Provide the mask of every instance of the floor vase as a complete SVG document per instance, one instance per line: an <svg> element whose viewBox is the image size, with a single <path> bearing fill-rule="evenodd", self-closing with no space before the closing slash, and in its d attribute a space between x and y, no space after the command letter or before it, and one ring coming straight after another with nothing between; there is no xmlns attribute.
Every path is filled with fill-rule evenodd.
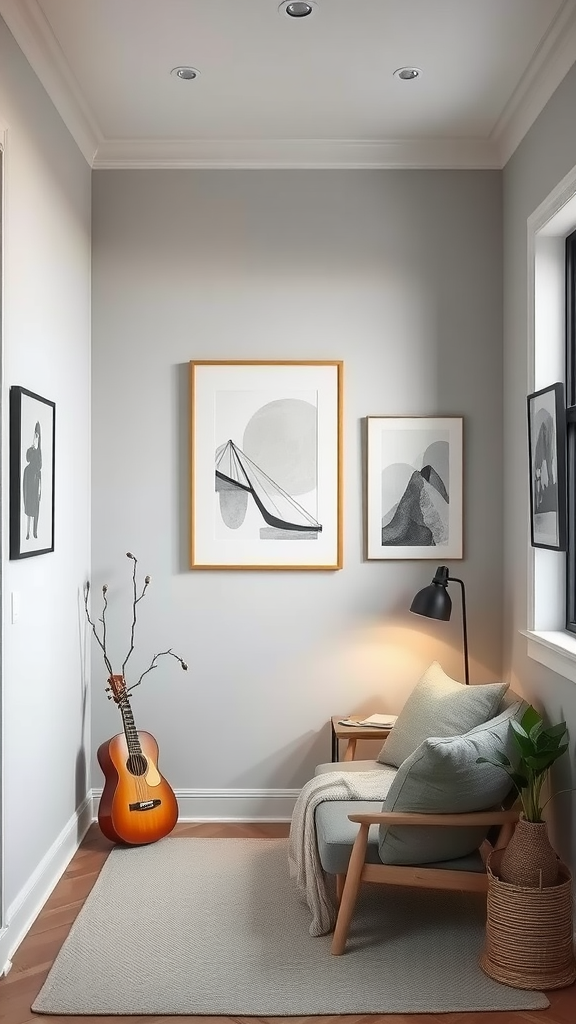
<svg viewBox="0 0 576 1024"><path fill-rule="evenodd" d="M500 868L500 876L503 881L520 886L543 887L554 885L558 877L559 863L557 855L550 842L546 823L528 821L521 817L517 823L511 839L503 852Z"/></svg>

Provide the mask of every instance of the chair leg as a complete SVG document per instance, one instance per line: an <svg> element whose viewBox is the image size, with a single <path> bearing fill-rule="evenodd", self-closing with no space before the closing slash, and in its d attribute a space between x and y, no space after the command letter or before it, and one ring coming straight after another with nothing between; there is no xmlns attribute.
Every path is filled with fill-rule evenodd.
<svg viewBox="0 0 576 1024"><path fill-rule="evenodd" d="M340 905L341 900L346 878L346 874L336 874L336 894L338 905Z"/></svg>
<svg viewBox="0 0 576 1024"><path fill-rule="evenodd" d="M357 898L365 859L369 828L369 824L361 824L351 854L339 908L331 949L332 955L340 955L344 952L349 928Z"/></svg>

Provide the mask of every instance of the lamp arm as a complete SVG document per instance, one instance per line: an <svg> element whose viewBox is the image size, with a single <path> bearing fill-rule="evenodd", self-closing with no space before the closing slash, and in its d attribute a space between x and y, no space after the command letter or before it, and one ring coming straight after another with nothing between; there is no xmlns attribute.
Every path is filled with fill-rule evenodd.
<svg viewBox="0 0 576 1024"><path fill-rule="evenodd" d="M458 578L449 576L448 579L451 582L458 582L461 588L462 606L463 638L464 663L465 673L465 684L469 686L469 664L468 645L467 622L465 587L463 581Z"/></svg>

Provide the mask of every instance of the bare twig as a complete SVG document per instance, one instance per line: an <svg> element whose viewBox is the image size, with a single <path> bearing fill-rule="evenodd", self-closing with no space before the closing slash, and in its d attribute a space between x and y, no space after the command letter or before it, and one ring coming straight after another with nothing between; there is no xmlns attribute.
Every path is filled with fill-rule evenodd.
<svg viewBox="0 0 576 1024"><path fill-rule="evenodd" d="M148 586L150 582L150 576L146 575L141 595L137 597L137 582L136 578L137 570L137 559L130 551L125 555L133 561L133 573L132 577L133 589L133 601L132 606L133 610L133 614L131 630L130 647L122 665L122 675L125 676L125 667L134 649L135 630L137 619L137 605L145 595Z"/></svg>
<svg viewBox="0 0 576 1024"><path fill-rule="evenodd" d="M128 693L141 683L145 675L157 668L157 660L161 657L166 656L170 656L176 659L180 663L183 670L187 671L188 667L187 663L180 656L176 654L170 649L157 653L153 657L149 667L143 672L137 682L128 688L126 692Z"/></svg>
<svg viewBox="0 0 576 1024"><path fill-rule="evenodd" d="M103 648L106 652L106 612L108 604L107 595L108 586L105 583L102 587L103 606L102 615L100 621L102 624L102 642Z"/></svg>
<svg viewBox="0 0 576 1024"><path fill-rule="evenodd" d="M84 601L87 620L102 651L109 676L114 674L112 664L107 651L107 630L106 615L108 607L108 601L107 597L108 585L104 584L102 588L103 606L102 615L98 620L102 625L102 635L100 635L96 624L91 618L88 604L90 592L90 584L88 580L84 588ZM150 582L150 575L145 577L143 586L140 594L138 594L137 575L137 559L131 552L127 552L126 556L133 561L132 584L133 595L132 602L132 622L130 634L130 644L128 652L123 662L121 675L125 680L125 671L127 663L134 649L135 633L137 621L137 605L144 597ZM127 694L142 682L144 676L155 669L160 658L169 655L179 662L183 670L187 670L188 666L181 656L168 649L154 655L149 666L141 675L135 684L125 690Z"/></svg>
<svg viewBox="0 0 576 1024"><path fill-rule="evenodd" d="M90 589L90 583L86 582L84 589L84 602L87 619L92 629L94 635L102 651L106 667L111 676L113 672L112 666L108 656L105 644L105 632L104 635L104 642L99 636L95 622L91 618L89 611L88 604ZM105 593L103 589L104 596L105 598Z"/></svg>

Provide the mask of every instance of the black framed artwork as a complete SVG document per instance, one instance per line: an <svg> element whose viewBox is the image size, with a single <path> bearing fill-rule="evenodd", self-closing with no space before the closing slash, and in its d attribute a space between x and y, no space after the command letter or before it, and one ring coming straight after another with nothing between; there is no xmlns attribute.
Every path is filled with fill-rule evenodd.
<svg viewBox="0 0 576 1024"><path fill-rule="evenodd" d="M558 382L531 394L527 397L530 494L531 546L566 551L566 437L564 385Z"/></svg>
<svg viewBox="0 0 576 1024"><path fill-rule="evenodd" d="M10 559L17 559L54 551L55 443L55 403L19 386L11 386L10 391Z"/></svg>

